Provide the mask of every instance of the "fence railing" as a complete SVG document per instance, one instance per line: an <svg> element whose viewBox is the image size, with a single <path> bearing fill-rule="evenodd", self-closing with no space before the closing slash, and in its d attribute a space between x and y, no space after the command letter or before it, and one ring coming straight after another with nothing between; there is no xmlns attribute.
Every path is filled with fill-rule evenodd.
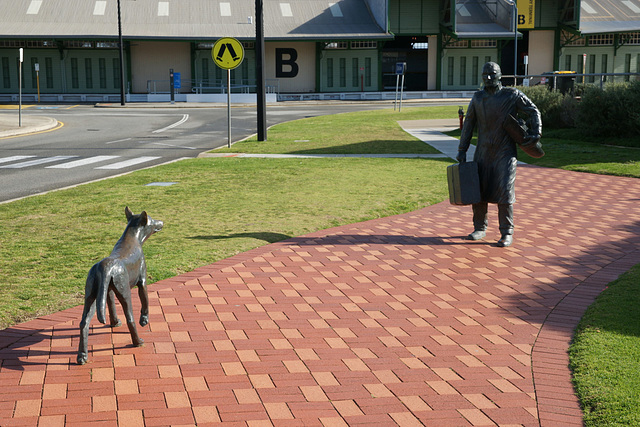
<svg viewBox="0 0 640 427"><path fill-rule="evenodd" d="M503 75L503 82L508 85L513 85L513 80L515 76L517 86L525 84L525 79L529 79L529 85L533 85L546 84L551 85L552 88L561 90L570 84L572 88L575 83L584 84L588 84L599 85L602 90L606 82L607 83L633 81L640 81L640 73L574 73L562 72L558 73L548 73L532 75Z"/></svg>
<svg viewBox="0 0 640 427"><path fill-rule="evenodd" d="M204 79L186 80L182 79L180 88L174 88L174 93L181 93L190 92L198 94L214 93L227 94L227 84L226 79ZM168 94L171 90L170 80L147 80L147 94ZM253 82L249 82L249 80L243 79L233 82L230 86L231 93L255 93L257 89L257 85ZM278 79L265 79L265 93L278 94L280 90Z"/></svg>

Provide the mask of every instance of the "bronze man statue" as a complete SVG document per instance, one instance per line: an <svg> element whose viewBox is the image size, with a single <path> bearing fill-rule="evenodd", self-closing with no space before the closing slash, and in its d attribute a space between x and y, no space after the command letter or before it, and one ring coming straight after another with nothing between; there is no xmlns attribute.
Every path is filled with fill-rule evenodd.
<svg viewBox="0 0 640 427"><path fill-rule="evenodd" d="M478 165L481 193L481 203L472 204L474 231L466 237L470 240L480 240L486 236L488 203L494 203L498 205L499 228L501 236L497 246L504 247L512 245L514 228L513 213L513 205L515 201L515 185L517 158L517 144L503 126L510 117L517 118L518 112L528 116L529 135L524 138L525 145L538 144L542 132L540 112L530 99L517 89L502 87L501 80L501 70L498 64L490 62L483 66L482 74L484 88L476 92L471 100L463 126L458 151L457 160L461 163L466 162L466 155L476 126L478 130L478 137L474 160Z"/></svg>

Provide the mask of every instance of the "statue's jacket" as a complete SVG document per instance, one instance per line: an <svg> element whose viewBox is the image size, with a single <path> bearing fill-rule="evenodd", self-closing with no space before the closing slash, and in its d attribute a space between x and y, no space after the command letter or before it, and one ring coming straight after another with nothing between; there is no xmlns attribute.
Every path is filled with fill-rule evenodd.
<svg viewBox="0 0 640 427"><path fill-rule="evenodd" d="M542 130L540 114L533 102L520 91L514 88L499 87L493 95L484 89L476 92L469 104L460 139L459 150L466 152L469 147L474 131L477 127L478 137L474 159L478 164L482 201L490 203L510 204L515 202L515 183L517 159L517 146L502 125L509 116L517 117L520 112L529 117L528 123L532 133L540 135Z"/></svg>

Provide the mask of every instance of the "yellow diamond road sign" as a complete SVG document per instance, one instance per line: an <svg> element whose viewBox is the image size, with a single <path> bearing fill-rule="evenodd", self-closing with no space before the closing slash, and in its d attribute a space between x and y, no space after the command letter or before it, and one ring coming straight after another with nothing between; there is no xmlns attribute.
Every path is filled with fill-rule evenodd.
<svg viewBox="0 0 640 427"><path fill-rule="evenodd" d="M241 42L234 38L226 37L217 40L212 49L212 57L216 65L217 65L221 68L230 70L235 68L240 65L244 57L244 49Z"/></svg>

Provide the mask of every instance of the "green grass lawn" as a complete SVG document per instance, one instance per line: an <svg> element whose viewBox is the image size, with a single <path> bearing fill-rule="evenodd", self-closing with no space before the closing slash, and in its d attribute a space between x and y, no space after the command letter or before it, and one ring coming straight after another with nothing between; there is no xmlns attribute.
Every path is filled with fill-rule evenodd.
<svg viewBox="0 0 640 427"><path fill-rule="evenodd" d="M218 149L214 152L292 154L430 154L439 153L435 149L403 131L396 122L401 120L440 119L457 119L457 107L451 106L444 107L406 108L399 112L391 110L378 110L353 113L345 113L304 119L281 124L269 129L266 142L259 142L255 136L234 144L229 148Z"/></svg>

